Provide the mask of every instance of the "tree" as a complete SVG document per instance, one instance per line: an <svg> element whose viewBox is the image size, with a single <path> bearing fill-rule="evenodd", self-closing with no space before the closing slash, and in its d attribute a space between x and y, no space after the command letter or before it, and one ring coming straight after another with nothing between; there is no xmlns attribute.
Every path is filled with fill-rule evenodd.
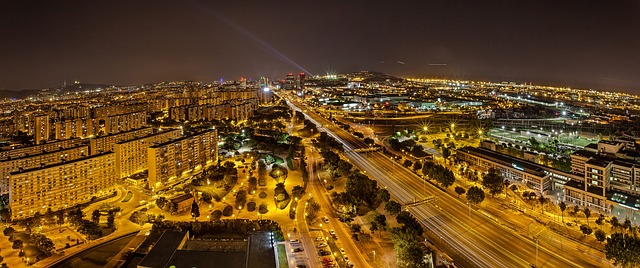
<svg viewBox="0 0 640 268"><path fill-rule="evenodd" d="M380 189L378 192L377 197L378 201L383 202L387 202L389 201L391 197L389 191L385 189Z"/></svg>
<svg viewBox="0 0 640 268"><path fill-rule="evenodd" d="M606 240L606 234L603 230L599 229L597 229L594 233L595 237L597 241L602 243L603 242Z"/></svg>
<svg viewBox="0 0 640 268"><path fill-rule="evenodd" d="M268 208L266 204L262 203L259 206L259 213L262 214L266 214L268 212Z"/></svg>
<svg viewBox="0 0 640 268"><path fill-rule="evenodd" d="M300 198L305 194L305 190L302 186L298 185L292 188L292 192L293 197Z"/></svg>
<svg viewBox="0 0 640 268"><path fill-rule="evenodd" d="M459 196L465 193L466 191L463 187L457 186L456 186L454 190L458 196L459 199Z"/></svg>
<svg viewBox="0 0 640 268"><path fill-rule="evenodd" d="M407 267L416 268L423 268L428 267L424 260L425 251L424 247L421 243L421 239L410 230L405 228L393 228L391 231L391 235L394 246L394 250L397 258L397 266L403 268Z"/></svg>
<svg viewBox="0 0 640 268"><path fill-rule="evenodd" d="M22 249L24 245L23 246L23 242L19 239L17 239L13 241L12 248L15 249Z"/></svg>
<svg viewBox="0 0 640 268"><path fill-rule="evenodd" d="M382 214L380 214L374 217L374 223L375 223L383 228L387 225L386 218L386 216Z"/></svg>
<svg viewBox="0 0 640 268"><path fill-rule="evenodd" d="M370 228L369 228L372 233L373 233L378 230L378 224L375 222L371 222Z"/></svg>
<svg viewBox="0 0 640 268"><path fill-rule="evenodd" d="M491 168L488 172L483 178L482 185L489 190L489 193L494 197L496 193L497 194L501 193L504 188L504 178L499 174L498 173L496 169Z"/></svg>
<svg viewBox="0 0 640 268"><path fill-rule="evenodd" d="M399 213L401 209L401 205L398 203L394 201L390 201L385 204L385 211L392 215Z"/></svg>
<svg viewBox="0 0 640 268"><path fill-rule="evenodd" d="M222 216L222 211L218 210L216 210L212 212L210 216L210 220L213 221L219 221Z"/></svg>
<svg viewBox="0 0 640 268"><path fill-rule="evenodd" d="M602 225L604 222L605 217L601 212L598 217L595 221L596 224L598 225Z"/></svg>
<svg viewBox="0 0 640 268"><path fill-rule="evenodd" d="M583 234L588 235L590 235L591 234L593 230L587 225L583 224L580 226L580 230L581 230Z"/></svg>
<svg viewBox="0 0 640 268"><path fill-rule="evenodd" d="M613 216L610 221L611 224L614 229L618 227L619 227L619 221L616 216Z"/></svg>
<svg viewBox="0 0 640 268"><path fill-rule="evenodd" d="M8 237L14 234L15 233L15 229L13 227L9 226L4 229L3 234Z"/></svg>
<svg viewBox="0 0 640 268"><path fill-rule="evenodd" d="M564 223L564 211L565 211L567 207L566 203L562 202L560 202L559 205L560 210L561 210L562 216L562 220Z"/></svg>
<svg viewBox="0 0 640 268"><path fill-rule="evenodd" d="M416 161L413 165L413 170L417 172L419 170L421 170L423 165L422 164L420 161Z"/></svg>
<svg viewBox="0 0 640 268"><path fill-rule="evenodd" d="M544 205L547 203L549 199L545 197L541 194L538 198L538 202L539 202L541 206L541 211L543 215L544 213Z"/></svg>
<svg viewBox="0 0 640 268"><path fill-rule="evenodd" d="M113 228L115 227L114 222L115 224L115 217L113 213L109 213L109 215L107 217L107 227L109 228Z"/></svg>
<svg viewBox="0 0 640 268"><path fill-rule="evenodd" d="M445 147L441 147L442 153L443 158L446 159L451 155L451 153L449 149L450 148Z"/></svg>
<svg viewBox="0 0 640 268"><path fill-rule="evenodd" d="M575 215L577 221L577 215L578 217L577 213L580 211L580 207L577 205L576 204L573 208L573 212Z"/></svg>
<svg viewBox="0 0 640 268"><path fill-rule="evenodd" d="M197 204L194 199L193 203L192 201L191 211L191 215L194 219L195 221L200 215L200 213L198 204Z"/></svg>
<svg viewBox="0 0 640 268"><path fill-rule="evenodd" d="M232 215L233 213L233 207L230 205L226 205L223 210L223 211L222 215L227 217Z"/></svg>
<svg viewBox="0 0 640 268"><path fill-rule="evenodd" d="M257 179L258 178L251 176L248 181L249 187L249 192L253 193L257 188Z"/></svg>
<svg viewBox="0 0 640 268"><path fill-rule="evenodd" d="M614 261L614 265L618 265L622 267L634 267L640 264L640 250L637 249L640 248L640 240L637 236L633 235L618 233L614 233L610 237L606 239L607 242L605 246L605 250L606 258Z"/></svg>
<svg viewBox="0 0 640 268"><path fill-rule="evenodd" d="M99 224L100 217L101 215L100 211L96 209L97 210L93 210L91 218L92 220L95 224Z"/></svg>
<svg viewBox="0 0 640 268"><path fill-rule="evenodd" d="M586 206L583 210L583 214L584 213L587 220L587 226L589 226L589 221L588 221L591 214L590 209L587 207Z"/></svg>
<svg viewBox="0 0 640 268"><path fill-rule="evenodd" d="M481 203L484 199L485 198L484 191L478 187L476 186L472 186L468 191L466 195L467 200L471 203L476 204L477 204Z"/></svg>
<svg viewBox="0 0 640 268"><path fill-rule="evenodd" d="M406 159L403 164L404 167L407 168L411 167L413 164L413 162L407 159Z"/></svg>
<svg viewBox="0 0 640 268"><path fill-rule="evenodd" d="M246 199L246 194L247 196L246 190L242 189L243 190L239 190L236 194L236 206L239 210L240 209L245 206L247 200Z"/></svg>

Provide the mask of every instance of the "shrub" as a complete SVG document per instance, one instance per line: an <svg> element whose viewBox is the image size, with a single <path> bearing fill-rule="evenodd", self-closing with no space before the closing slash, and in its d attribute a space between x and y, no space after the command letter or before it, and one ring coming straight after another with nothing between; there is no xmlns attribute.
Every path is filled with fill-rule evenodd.
<svg viewBox="0 0 640 268"><path fill-rule="evenodd" d="M222 216L223 212L219 210L216 210L211 213L211 217L210 220L212 221L216 221L220 220L220 219Z"/></svg>
<svg viewBox="0 0 640 268"><path fill-rule="evenodd" d="M259 209L259 213L262 214L266 214L268 212L267 205L263 203L261 205L260 203Z"/></svg>
<svg viewBox="0 0 640 268"><path fill-rule="evenodd" d="M251 212L255 211L256 207L256 203L254 202L251 202L247 203L247 211Z"/></svg>
<svg viewBox="0 0 640 268"><path fill-rule="evenodd" d="M267 197L267 196L266 192L262 191L259 195L259 197L263 199Z"/></svg>
<svg viewBox="0 0 640 268"><path fill-rule="evenodd" d="M227 216L231 216L233 213L233 207L230 205L226 205L223 210L223 215L229 217Z"/></svg>

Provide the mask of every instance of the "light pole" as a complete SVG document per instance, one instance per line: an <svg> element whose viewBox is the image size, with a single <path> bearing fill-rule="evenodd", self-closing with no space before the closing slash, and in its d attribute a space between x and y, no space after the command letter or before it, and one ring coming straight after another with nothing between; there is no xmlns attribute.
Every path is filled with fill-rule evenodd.
<svg viewBox="0 0 640 268"><path fill-rule="evenodd" d="M376 254L375 250L371 251L373 252L374 258L374 264L376 260Z"/></svg>

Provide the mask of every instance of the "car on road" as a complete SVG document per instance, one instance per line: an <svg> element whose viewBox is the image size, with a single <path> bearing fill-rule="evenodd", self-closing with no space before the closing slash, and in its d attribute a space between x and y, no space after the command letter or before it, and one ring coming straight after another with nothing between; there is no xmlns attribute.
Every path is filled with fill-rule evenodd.
<svg viewBox="0 0 640 268"><path fill-rule="evenodd" d="M325 247L328 245L326 243L322 243L316 246L319 248Z"/></svg>
<svg viewBox="0 0 640 268"><path fill-rule="evenodd" d="M323 219L323 220L327 225L329 222L329 220L327 216L326 215Z"/></svg>
<svg viewBox="0 0 640 268"><path fill-rule="evenodd" d="M292 239L291 238L290 243L300 243L300 240L296 239Z"/></svg>
<svg viewBox="0 0 640 268"><path fill-rule="evenodd" d="M324 238L322 237L318 237L317 236L316 241L324 241Z"/></svg>
<svg viewBox="0 0 640 268"><path fill-rule="evenodd" d="M349 262L349 260L348 256L344 256L343 258L344 262Z"/></svg>
<svg viewBox="0 0 640 268"><path fill-rule="evenodd" d="M329 251L322 249L318 251L318 254L321 256L327 256L332 254Z"/></svg>
<svg viewBox="0 0 640 268"><path fill-rule="evenodd" d="M346 255L344 248L340 248L340 251L342 255Z"/></svg>
<svg viewBox="0 0 640 268"><path fill-rule="evenodd" d="M290 250L294 253L302 252L303 250L304 249L297 247L299 248L294 248Z"/></svg>
<svg viewBox="0 0 640 268"><path fill-rule="evenodd" d="M334 236L335 236L335 232L332 228L330 231L329 229L329 233Z"/></svg>
<svg viewBox="0 0 640 268"><path fill-rule="evenodd" d="M307 268L307 266L305 265L300 264L296 265L296 268Z"/></svg>

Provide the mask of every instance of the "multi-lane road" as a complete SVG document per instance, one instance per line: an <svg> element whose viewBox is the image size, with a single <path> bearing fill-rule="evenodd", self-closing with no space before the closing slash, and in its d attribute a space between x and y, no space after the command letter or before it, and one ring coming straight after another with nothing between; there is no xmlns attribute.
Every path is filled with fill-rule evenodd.
<svg viewBox="0 0 640 268"><path fill-rule="evenodd" d="M499 221L473 209L469 210L466 204L461 202L455 197L430 184L425 184L421 178L378 152L359 154L352 149L367 147L363 142L310 110L306 109L304 105L293 100L290 105L295 109L303 111L309 119L343 144L345 148L345 155L359 168L365 171L383 187L387 188L395 200L401 203L408 203L414 200L421 200L434 196L440 201L407 208L426 227L429 240L451 256L459 267L529 267L537 263L537 267L596 267L607 266L608 263L601 252L585 250L585 246L567 239L560 246L541 240L537 248L535 240L523 236L501 225Z"/></svg>

